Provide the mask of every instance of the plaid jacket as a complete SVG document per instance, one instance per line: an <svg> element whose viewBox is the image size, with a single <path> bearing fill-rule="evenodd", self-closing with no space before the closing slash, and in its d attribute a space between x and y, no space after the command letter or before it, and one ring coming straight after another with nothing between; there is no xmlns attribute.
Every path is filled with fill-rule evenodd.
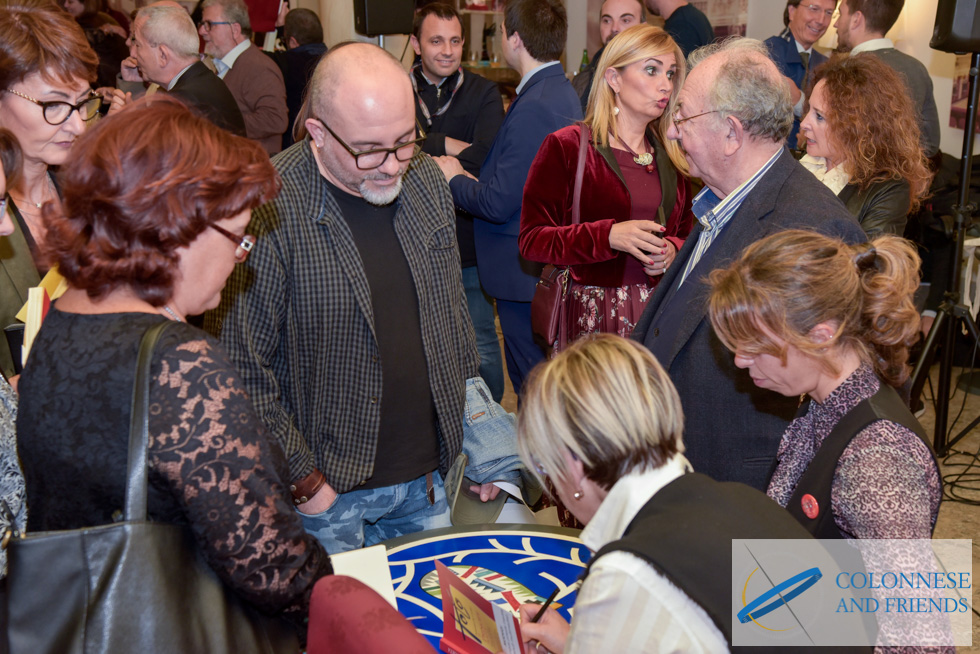
<svg viewBox="0 0 980 654"><path fill-rule="evenodd" d="M239 369L257 412L284 449L294 481L318 468L337 492L348 491L372 475L378 440L382 379L370 292L357 247L334 199L317 168L307 139L274 157L273 162L282 177L283 189L276 199L254 211L249 229L258 241L247 262L236 267L223 294L222 306L208 316L207 327L221 338ZM462 448L465 380L478 375L478 357L462 285L453 202L443 175L427 155L415 158L404 178L394 225L413 277L418 296L423 343L440 434L441 470L444 474Z"/></svg>

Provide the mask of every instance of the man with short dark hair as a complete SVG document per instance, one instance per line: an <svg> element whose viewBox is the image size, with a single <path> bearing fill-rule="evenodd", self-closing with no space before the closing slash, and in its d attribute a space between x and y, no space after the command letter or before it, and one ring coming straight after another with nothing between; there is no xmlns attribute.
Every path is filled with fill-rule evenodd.
<svg viewBox="0 0 980 654"><path fill-rule="evenodd" d="M716 337L707 315L708 277L712 270L729 264L744 248L770 234L790 228L812 229L858 243L867 240L859 225L833 193L795 160L783 144L792 124L792 106L785 82L760 41L740 38L702 48L689 57L691 70L677 97L677 108L667 136L682 148L692 176L702 178L706 187L694 198L693 211L698 220L680 252L668 268L636 326L632 336L650 349L668 372L681 397L685 418L685 454L695 469L720 481L740 481L765 491L780 438L796 411L798 400L756 387L746 371L737 367L732 356Z"/></svg>
<svg viewBox="0 0 980 654"><path fill-rule="evenodd" d="M769 49L771 57L784 76L793 101L794 121L787 141L790 148L797 149L797 138L805 98L804 93L807 83L814 69L828 59L812 46L822 37L830 25L837 0L788 0L784 12L784 23L786 27L780 34L766 39L765 44Z"/></svg>
<svg viewBox="0 0 980 654"><path fill-rule="evenodd" d="M323 40L323 28L316 13L308 9L301 8L289 10L287 4L283 2L283 7L276 27L282 27L282 41L286 48L286 52L266 52L278 66L284 79L288 112L288 127L282 137L282 145L284 149L293 144L292 129L303 100L304 93L318 61L328 49Z"/></svg>
<svg viewBox="0 0 980 654"><path fill-rule="evenodd" d="M450 184L456 204L475 216L475 243L480 281L489 294L496 299L497 311L504 337L507 367L515 392L519 393L524 380L534 366L545 357L531 330L531 302L542 267L522 259L519 254L518 239L524 183L537 151L547 135L582 118L581 105L558 60L565 46L567 24L566 11L559 0L507 0L502 21L504 60L523 76L513 101L477 179L466 172L459 160L453 157L435 158Z"/></svg>
<svg viewBox="0 0 980 654"><path fill-rule="evenodd" d="M277 66L251 42L252 34L247 6L243 0L204 0L199 33L205 43L205 52L213 56L219 75L235 98L244 119L248 138L258 141L271 156L282 149L282 136L288 127L288 113L283 77Z"/></svg>
<svg viewBox="0 0 980 654"><path fill-rule="evenodd" d="M896 49L892 41L884 37L897 20L904 6L904 0L842 0L839 9L840 15L835 24L837 30L839 47L854 55L864 52L872 53L905 77L914 106L918 107L922 145L927 157L933 157L939 151L940 131L938 112L934 96L932 79L924 65L916 59Z"/></svg>
<svg viewBox="0 0 980 654"><path fill-rule="evenodd" d="M582 106L583 114L585 113L597 63L603 52L606 44L621 31L646 21L646 14L641 0L605 0L600 7L600 39L602 47L597 51L587 68L579 72L572 80L573 87L580 97Z"/></svg>
<svg viewBox="0 0 980 654"><path fill-rule="evenodd" d="M464 45L462 22L455 8L448 4L437 2L426 5L415 14L411 44L420 59L410 73L416 96L416 120L426 136L422 151L433 156L452 156L459 160L464 170L474 176L478 175L503 119L503 104L497 84L460 67ZM503 362L495 323L493 302L480 285L474 239L474 217L457 206L456 213L456 232L468 309L473 324L480 361L480 373L495 400L499 402L504 392Z"/></svg>
<svg viewBox="0 0 980 654"><path fill-rule="evenodd" d="M655 15L661 16L665 22L664 28L671 36L681 49L685 57L696 49L712 42L714 38L713 28L705 14L685 0L645 0L647 8Z"/></svg>
<svg viewBox="0 0 980 654"><path fill-rule="evenodd" d="M249 229L262 244L231 276L220 308L208 316L208 329L219 334L238 369L258 414L282 447L289 465L290 491L307 528L333 553L451 524L443 479L462 449L466 381L477 376L478 360L463 293L455 239L453 202L440 171L429 157L418 157L413 91L406 72L392 55L372 44L350 43L333 47L319 62L311 81L308 137L275 157L274 164L282 179L282 191L274 200L254 211Z"/></svg>

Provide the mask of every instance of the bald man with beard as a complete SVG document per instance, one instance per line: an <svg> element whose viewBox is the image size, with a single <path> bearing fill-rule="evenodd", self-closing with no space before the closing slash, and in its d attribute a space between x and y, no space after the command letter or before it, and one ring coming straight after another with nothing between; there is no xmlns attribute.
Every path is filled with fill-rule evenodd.
<svg viewBox="0 0 980 654"><path fill-rule="evenodd" d="M439 169L428 156L418 156L413 91L408 75L395 58L372 44L345 44L328 51L315 70L311 84L311 117L304 123L310 135L272 159L282 178L282 191L275 200L255 211L249 228L258 246L230 278L223 306L208 319L208 327L219 334L240 370L254 406L287 455L292 495L308 529L333 553L375 544L389 538L451 525L442 478L462 448L465 381L477 375L478 359L462 285L452 197Z"/></svg>

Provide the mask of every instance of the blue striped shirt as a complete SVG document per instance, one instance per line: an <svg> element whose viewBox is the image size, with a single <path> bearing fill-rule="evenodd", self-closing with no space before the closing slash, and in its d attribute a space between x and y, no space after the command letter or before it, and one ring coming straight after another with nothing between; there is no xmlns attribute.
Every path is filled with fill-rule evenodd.
<svg viewBox="0 0 980 654"><path fill-rule="evenodd" d="M710 188L706 187L694 198L692 210L702 227L697 243L687 262L678 285L683 283L741 205L744 200L761 178L772 166L783 151L781 147L773 155L755 174L723 199L719 198Z"/></svg>

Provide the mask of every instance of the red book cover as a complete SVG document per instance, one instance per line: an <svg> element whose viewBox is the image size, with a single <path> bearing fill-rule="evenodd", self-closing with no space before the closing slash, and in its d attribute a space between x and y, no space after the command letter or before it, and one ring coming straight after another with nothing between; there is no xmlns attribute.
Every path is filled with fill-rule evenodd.
<svg viewBox="0 0 980 654"><path fill-rule="evenodd" d="M443 606L444 623L443 636L440 642L440 649L451 654L495 654L500 651L516 654L525 654L518 618L502 607L496 607L440 562L436 562Z"/></svg>

